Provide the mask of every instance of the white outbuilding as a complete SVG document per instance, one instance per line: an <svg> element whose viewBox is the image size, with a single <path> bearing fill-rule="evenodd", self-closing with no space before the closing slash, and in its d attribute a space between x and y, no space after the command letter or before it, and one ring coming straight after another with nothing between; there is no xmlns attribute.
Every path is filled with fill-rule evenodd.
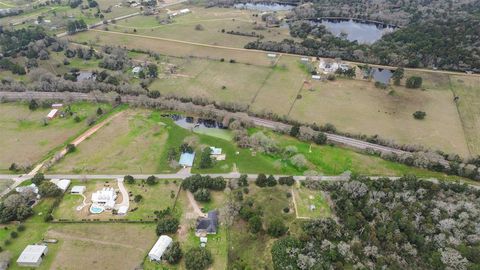
<svg viewBox="0 0 480 270"><path fill-rule="evenodd" d="M48 251L48 247L45 245L28 245L23 251L17 260L17 264L20 266L29 267L36 267L40 266L44 256L47 255Z"/></svg>
<svg viewBox="0 0 480 270"><path fill-rule="evenodd" d="M71 181L72 180L64 179L53 179L49 182L51 182L57 186L60 189L64 192L67 190L70 185Z"/></svg>
<svg viewBox="0 0 480 270"><path fill-rule="evenodd" d="M148 254L150 261L156 261L160 262L162 257L164 253L171 244L173 240L172 239L171 237L165 235L161 235L151 250Z"/></svg>
<svg viewBox="0 0 480 270"><path fill-rule="evenodd" d="M85 192L86 188L86 186L73 186L70 192L72 194L83 194Z"/></svg>

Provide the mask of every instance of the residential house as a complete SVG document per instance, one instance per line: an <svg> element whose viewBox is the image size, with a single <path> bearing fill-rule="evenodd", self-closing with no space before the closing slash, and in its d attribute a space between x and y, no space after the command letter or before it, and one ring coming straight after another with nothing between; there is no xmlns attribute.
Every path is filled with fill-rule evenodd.
<svg viewBox="0 0 480 270"><path fill-rule="evenodd" d="M209 234L216 234L217 232L218 220L218 212L216 210L208 212L207 217L201 217L197 219L196 230L195 232L196 236L200 237L204 237Z"/></svg>

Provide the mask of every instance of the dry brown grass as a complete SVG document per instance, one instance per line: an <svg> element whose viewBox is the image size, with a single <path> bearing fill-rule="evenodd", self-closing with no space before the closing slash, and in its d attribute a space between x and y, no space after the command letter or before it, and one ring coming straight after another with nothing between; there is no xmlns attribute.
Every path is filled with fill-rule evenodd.
<svg viewBox="0 0 480 270"><path fill-rule="evenodd" d="M452 90L459 99L457 104L459 113L461 117L463 126L469 149L472 155L480 155L480 77L456 76L450 76Z"/></svg>
<svg viewBox="0 0 480 270"><path fill-rule="evenodd" d="M79 269L133 269L139 265L148 251L157 239L153 225L111 224L72 224L53 226L47 233L47 237L59 239L61 247L56 255L48 254L55 257L50 269L67 269L72 270Z"/></svg>
<svg viewBox="0 0 480 270"><path fill-rule="evenodd" d="M468 151L460 119L454 104L452 92L446 91L432 91L410 90L403 87L394 87L394 93L389 94L389 90L376 89L371 82L355 80L338 80L334 82L313 82L315 91L302 91L303 98L297 101L291 114L293 118L309 122L324 123L328 122L333 124L340 130L353 133L360 133L373 135L377 134L384 138L390 138L400 143L419 144L468 156ZM423 120L415 120L411 114L418 110L426 111L427 117Z"/></svg>

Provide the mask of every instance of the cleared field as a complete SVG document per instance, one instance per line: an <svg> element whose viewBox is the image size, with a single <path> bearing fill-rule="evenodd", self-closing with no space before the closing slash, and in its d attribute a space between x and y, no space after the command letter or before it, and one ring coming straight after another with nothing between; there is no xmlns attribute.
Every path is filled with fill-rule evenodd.
<svg viewBox="0 0 480 270"><path fill-rule="evenodd" d="M341 79L333 82L313 82L313 91L303 90L301 99L296 101L295 105L290 115L292 118L307 122L326 123L332 123L340 130L345 132L366 134L373 135L377 134L384 138L388 138L400 143L425 145L433 148L468 156L469 154L459 115L453 101L453 94L449 91L438 91L430 90L424 91L407 89L403 87L393 87L394 92L375 88L372 82L356 80L345 80ZM427 115L424 120L415 120L412 115L417 110L425 111Z"/></svg>
<svg viewBox="0 0 480 270"><path fill-rule="evenodd" d="M155 89L165 94L170 94L179 96L204 97L213 100L245 104L249 104L271 70L270 68L239 63L233 63L216 61L212 61L199 59L187 59L177 64L179 69L177 74L156 80L150 87L150 89Z"/></svg>
<svg viewBox="0 0 480 270"><path fill-rule="evenodd" d="M145 255L155 242L157 238L155 231L154 225L112 224L70 224L68 225L60 225L54 226L47 232L46 236L52 238L59 239L61 247L56 253L46 255L55 257L49 269L133 269L140 265L143 260Z"/></svg>
<svg viewBox="0 0 480 270"><path fill-rule="evenodd" d="M150 36L168 38L213 45L217 45L241 48L246 44L257 39L256 37L228 34L227 32L232 31L251 34L250 33L254 32L258 35L262 35L267 40L282 40L286 38L290 38L288 28L274 28L258 27L265 24L261 19L261 16L253 16L259 12L247 10L219 8L216 7L210 8L188 6L178 7L178 9L187 7L193 12L180 16L174 17L173 23L160 25L157 19L152 16L139 16L118 22L110 29L113 31L135 33ZM160 18L167 17L166 11L158 15ZM203 30L196 30L196 25L201 25Z"/></svg>
<svg viewBox="0 0 480 270"><path fill-rule="evenodd" d="M74 117L60 118L59 117L49 121L48 125L44 125L44 119L50 110L50 108L40 108L34 111L30 111L27 105L16 103L1 103L0 108L0 171L7 171L10 165L14 162L20 165L31 165L39 161L48 153L57 147L63 144L75 135L87 128L85 118L95 115L96 109L100 106L105 110L109 109L110 105L104 105L81 103L71 104L71 108L80 118L82 122L76 123Z"/></svg>
<svg viewBox="0 0 480 270"><path fill-rule="evenodd" d="M299 67L298 58L291 56L281 56L276 66L268 77L268 78L258 91L258 93L252 101L252 105L251 109L255 111L260 111L264 110L276 113L279 115L287 115L297 96L303 85L304 80L307 78L307 74Z"/></svg>
<svg viewBox="0 0 480 270"><path fill-rule="evenodd" d="M69 154L51 169L54 172L64 172L87 173L95 172L104 173L146 173L158 171L161 155L167 140L168 135L163 124L148 117L148 112L139 110L128 110L113 120L86 141L79 145L74 153Z"/></svg>
<svg viewBox="0 0 480 270"><path fill-rule="evenodd" d="M130 209L138 208L138 209L127 214L127 218L131 220L151 220L155 218L154 211L163 210L167 208L173 208L175 201L175 196L178 191L180 183L174 183L174 181L162 180L157 185L151 186L141 183L136 183L133 185L126 185L127 190L132 193L130 205ZM134 202L133 199L135 195L140 195L144 198L138 203ZM183 207L181 198L177 206L180 214L182 211Z"/></svg>
<svg viewBox="0 0 480 270"><path fill-rule="evenodd" d="M320 218L329 217L331 214L331 210L322 192L318 191L311 190L304 187L298 186L300 187L295 187L291 190L294 192L297 213L298 217L303 218Z"/></svg>
<svg viewBox="0 0 480 270"><path fill-rule="evenodd" d="M468 146L472 156L476 155L480 155L480 77L456 76L450 76L451 88L454 94L459 97L457 104L459 113L461 117L462 122Z"/></svg>
<svg viewBox="0 0 480 270"><path fill-rule="evenodd" d="M202 58L209 58L219 60L223 58L226 60L234 59L238 62L264 66L268 66L272 63L267 57L265 52L242 49L229 49L228 47L214 46L162 38L122 33L97 30L91 30L66 37L70 41L90 43L95 45L110 44L121 44L127 48L132 49L137 49L148 50L167 55L179 57L188 57L192 56Z"/></svg>

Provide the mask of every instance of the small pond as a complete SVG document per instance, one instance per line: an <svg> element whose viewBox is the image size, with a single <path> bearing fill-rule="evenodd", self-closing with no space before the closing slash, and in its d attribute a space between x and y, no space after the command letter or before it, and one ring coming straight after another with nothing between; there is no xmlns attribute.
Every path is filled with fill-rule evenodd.
<svg viewBox="0 0 480 270"><path fill-rule="evenodd" d="M266 3L236 3L238 4L234 4L234 8L261 11L287 11L292 9L296 6L283 4L274 3L270 4Z"/></svg>
<svg viewBox="0 0 480 270"><path fill-rule="evenodd" d="M203 134L211 136L230 141L233 137L232 133L227 128L223 126L223 124L214 120L204 119L201 118L185 117L178 115L170 115L170 116L178 126L192 131L196 133Z"/></svg>
<svg viewBox="0 0 480 270"><path fill-rule="evenodd" d="M335 35L339 36L344 33L349 41L356 41L362 44L371 44L375 42L381 38L384 34L393 32L396 28L394 26L384 25L378 23L370 22L363 22L351 19L349 20L345 19L341 20L324 19L316 20L322 24L331 32Z"/></svg>

